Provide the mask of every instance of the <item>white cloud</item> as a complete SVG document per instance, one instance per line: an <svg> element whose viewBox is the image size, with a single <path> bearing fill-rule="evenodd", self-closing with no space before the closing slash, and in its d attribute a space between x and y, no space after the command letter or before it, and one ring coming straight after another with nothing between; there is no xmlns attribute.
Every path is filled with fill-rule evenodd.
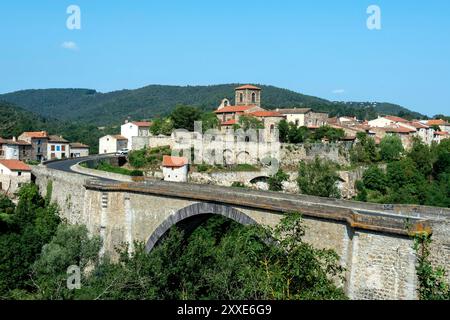
<svg viewBox="0 0 450 320"><path fill-rule="evenodd" d="M79 49L76 43L72 41L67 41L63 42L61 46L62 46L62 48L69 50L77 50Z"/></svg>
<svg viewBox="0 0 450 320"><path fill-rule="evenodd" d="M343 89L336 89L331 92L334 94L341 94L345 93L345 90Z"/></svg>

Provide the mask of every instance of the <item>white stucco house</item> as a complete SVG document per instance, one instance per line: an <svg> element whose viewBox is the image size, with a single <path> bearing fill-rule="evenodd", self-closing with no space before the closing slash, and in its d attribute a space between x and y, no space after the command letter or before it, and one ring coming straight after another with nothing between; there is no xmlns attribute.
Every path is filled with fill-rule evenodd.
<svg viewBox="0 0 450 320"><path fill-rule="evenodd" d="M70 143L70 157L73 158L85 157L89 156L89 146L85 145L81 143Z"/></svg>
<svg viewBox="0 0 450 320"><path fill-rule="evenodd" d="M120 150L129 148L128 147L128 139L125 137L121 135L108 135L99 139L99 154L102 154L115 153Z"/></svg>
<svg viewBox="0 0 450 320"><path fill-rule="evenodd" d="M14 194L24 184L31 182L31 168L23 162L18 160L0 160L0 190L8 194Z"/></svg>
<svg viewBox="0 0 450 320"><path fill-rule="evenodd" d="M48 158L49 160L60 159L68 158L70 154L70 145L68 141L63 138L59 136L54 135L50 135L48 139L47 148L47 152Z"/></svg>
<svg viewBox="0 0 450 320"><path fill-rule="evenodd" d="M127 122L121 126L121 136L122 136L128 139L127 147L129 150L133 150L133 137L147 137L151 135L150 130L151 122Z"/></svg>
<svg viewBox="0 0 450 320"><path fill-rule="evenodd" d="M368 123L369 126L372 127L382 128L389 127L393 125L404 124L409 122L408 120L395 116L379 116L378 118L370 121Z"/></svg>
<svg viewBox="0 0 450 320"><path fill-rule="evenodd" d="M163 159L162 170L163 168L164 181L177 182L187 182L188 178L188 170L189 164L187 158L183 157L164 156Z"/></svg>

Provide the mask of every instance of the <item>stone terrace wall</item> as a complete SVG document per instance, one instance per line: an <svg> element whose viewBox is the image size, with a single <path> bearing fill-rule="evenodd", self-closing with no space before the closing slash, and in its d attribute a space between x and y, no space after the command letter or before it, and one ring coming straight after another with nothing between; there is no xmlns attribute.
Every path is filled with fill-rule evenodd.
<svg viewBox="0 0 450 320"><path fill-rule="evenodd" d="M333 161L343 165L349 164L348 158L348 154L351 144L347 143L318 143L314 144L281 144L281 163L283 167L297 167L299 161L312 161L317 157Z"/></svg>

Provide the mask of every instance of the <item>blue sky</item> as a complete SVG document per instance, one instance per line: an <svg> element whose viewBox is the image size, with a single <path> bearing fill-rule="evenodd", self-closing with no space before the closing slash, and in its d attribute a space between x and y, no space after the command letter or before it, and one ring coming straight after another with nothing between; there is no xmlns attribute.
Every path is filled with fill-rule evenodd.
<svg viewBox="0 0 450 320"><path fill-rule="evenodd" d="M450 0L423 1L389 0L317 0L313 1L285 0L244 1L182 0L70 0L48 0L32 1L16 0L0 2L0 93L33 88L92 88L103 92L121 89L132 89L151 84L198 85L229 83L250 83L269 84L333 100L382 101L397 103L428 115L450 112ZM381 8L382 29L374 31L366 27L367 7L374 4ZM67 7L74 4L81 8L81 30L70 30L66 28Z"/></svg>

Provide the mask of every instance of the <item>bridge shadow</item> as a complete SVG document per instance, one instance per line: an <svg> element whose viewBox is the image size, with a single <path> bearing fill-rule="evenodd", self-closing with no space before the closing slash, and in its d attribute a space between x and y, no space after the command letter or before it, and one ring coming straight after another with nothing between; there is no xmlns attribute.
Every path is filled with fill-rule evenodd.
<svg viewBox="0 0 450 320"><path fill-rule="evenodd" d="M146 247L147 252L149 252L163 240L168 234L171 228L175 226L184 233L186 238L190 235L200 226L215 215L219 215L225 218L227 218L243 225L252 225L257 224L257 222L244 213L234 208L228 206L212 203L197 203L177 211L164 221L153 233L147 242Z"/></svg>

